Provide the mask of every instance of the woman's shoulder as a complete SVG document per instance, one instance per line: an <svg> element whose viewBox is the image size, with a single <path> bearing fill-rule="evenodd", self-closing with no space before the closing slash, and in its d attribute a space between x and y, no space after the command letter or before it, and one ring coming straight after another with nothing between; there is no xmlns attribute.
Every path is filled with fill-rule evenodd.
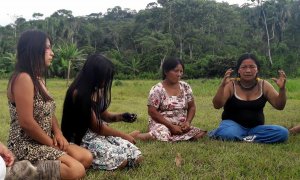
<svg viewBox="0 0 300 180"><path fill-rule="evenodd" d="M158 83L153 86L152 86L151 90L160 89L163 87L162 82L158 82Z"/></svg>
<svg viewBox="0 0 300 180"><path fill-rule="evenodd" d="M179 84L184 87L187 88L191 88L190 84L184 81L179 81Z"/></svg>
<svg viewBox="0 0 300 180"><path fill-rule="evenodd" d="M15 76L15 80L18 81L24 81L29 82L27 81L32 82L32 78L31 77L28 73L24 72L19 73L14 75Z"/></svg>
<svg viewBox="0 0 300 180"><path fill-rule="evenodd" d="M9 87L18 86L18 85L22 86L26 85L26 87L31 86L33 86L33 82L31 77L28 73L22 72L17 74L12 75L12 76L9 82Z"/></svg>
<svg viewBox="0 0 300 180"><path fill-rule="evenodd" d="M259 78L258 81L261 85L262 88L265 94L267 92L270 90L272 90L273 92L274 88L274 87L268 80L262 79Z"/></svg>

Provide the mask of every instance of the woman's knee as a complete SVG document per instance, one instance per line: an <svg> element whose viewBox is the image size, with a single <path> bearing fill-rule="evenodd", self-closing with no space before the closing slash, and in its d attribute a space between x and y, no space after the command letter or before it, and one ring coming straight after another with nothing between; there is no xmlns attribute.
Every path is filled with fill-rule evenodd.
<svg viewBox="0 0 300 180"><path fill-rule="evenodd" d="M61 178L64 179L79 179L84 177L86 173L85 170L85 168L82 163L81 163L75 159L70 156L66 155L64 155L58 159L61 161L61 168L60 166L61 174Z"/></svg>
<svg viewBox="0 0 300 180"><path fill-rule="evenodd" d="M93 160L93 156L91 152L88 150L82 147L72 144L71 146L70 144L67 150L67 153L72 157L83 164L84 167L86 168L90 167L90 164L91 166Z"/></svg>
<svg viewBox="0 0 300 180"><path fill-rule="evenodd" d="M216 129L210 132L209 133L209 137L217 139L226 140L242 140L242 138L246 135L246 131L239 125L235 122L231 120L223 120L220 124L220 126Z"/></svg>
<svg viewBox="0 0 300 180"><path fill-rule="evenodd" d="M277 131L279 139L278 142L283 142L287 141L289 136L289 132L288 129L285 128L281 126L277 126Z"/></svg>

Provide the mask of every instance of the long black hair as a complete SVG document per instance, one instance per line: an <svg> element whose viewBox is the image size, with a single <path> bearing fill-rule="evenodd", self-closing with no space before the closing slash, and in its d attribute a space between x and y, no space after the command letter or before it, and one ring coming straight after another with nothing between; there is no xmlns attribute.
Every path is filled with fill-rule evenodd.
<svg viewBox="0 0 300 180"><path fill-rule="evenodd" d="M109 106L111 101L111 89L113 78L115 71L114 67L111 61L105 57L99 54L94 54L88 57L82 69L76 78L72 83L68 89L66 95L64 103L62 121L62 131L67 140L75 143L80 144L83 137L87 130L91 124L91 119L92 111L94 111L98 120L99 126L101 125L101 119L100 114L106 110Z"/></svg>
<svg viewBox="0 0 300 180"><path fill-rule="evenodd" d="M28 30L23 32L20 37L18 41L17 48L17 56L16 54L17 61L15 66L15 70L10 79L10 90L14 89L13 88L14 82L16 78L20 73L24 72L29 74L33 82L34 86L34 94L40 93L44 101L53 100L44 89L41 85L39 81L44 75L47 69L45 62L46 41L48 38L51 44L51 38L45 33L41 31L37 30Z"/></svg>

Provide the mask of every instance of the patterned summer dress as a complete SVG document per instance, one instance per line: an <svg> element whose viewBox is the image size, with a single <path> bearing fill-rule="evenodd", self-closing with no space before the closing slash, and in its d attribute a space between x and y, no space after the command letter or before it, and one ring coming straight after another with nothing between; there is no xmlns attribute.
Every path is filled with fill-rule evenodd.
<svg viewBox="0 0 300 180"><path fill-rule="evenodd" d="M93 155L93 160L92 167L93 169L108 170L112 170L117 169L126 159L128 162L128 167L132 167L136 164L133 162L141 156L141 151L133 144L126 140L119 137L109 136L101 136L95 133L90 130L88 130L82 140L81 146L87 148Z"/></svg>
<svg viewBox="0 0 300 180"><path fill-rule="evenodd" d="M179 82L180 90L180 95L176 96L168 96L168 95L161 82L152 87L149 94L148 101L148 105L155 107L164 117L167 120L174 124L178 125L186 121L188 105L188 101L189 102L193 100L193 96L191 87L185 82L181 81ZM177 141L188 140L192 138L201 132L201 129L191 126L190 131L184 134L180 135L172 135L169 129L165 125L158 123L150 117L149 118L149 134L158 140L163 141Z"/></svg>
<svg viewBox="0 0 300 180"><path fill-rule="evenodd" d="M18 117L15 104L10 102L8 102L10 112L11 120L10 126L8 143L8 147L15 155L18 160L28 160L32 163L35 163L40 160L55 160L64 154L64 152L54 148L44 145L42 145L28 136L23 130L20 126L18 121ZM34 97L33 112L34 119L35 119L42 129L46 132L48 136L52 137L52 118L55 112L55 101L50 101L44 102L40 94L36 94Z"/></svg>

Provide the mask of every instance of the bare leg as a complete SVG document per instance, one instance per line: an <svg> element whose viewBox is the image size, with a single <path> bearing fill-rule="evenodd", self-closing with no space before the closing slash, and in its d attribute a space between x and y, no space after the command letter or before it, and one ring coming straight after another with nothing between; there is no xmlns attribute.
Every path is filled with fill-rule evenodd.
<svg viewBox="0 0 300 180"><path fill-rule="evenodd" d="M154 140L156 139L149 134L151 133L140 133L140 131L134 131L131 133L129 134L136 139L138 139L144 141Z"/></svg>
<svg viewBox="0 0 300 180"><path fill-rule="evenodd" d="M66 151L68 155L69 155L78 161L83 164L83 166L87 169L92 164L93 158L93 157L90 151L84 148L74 144L70 144L67 149Z"/></svg>
<svg viewBox="0 0 300 180"><path fill-rule="evenodd" d="M70 156L66 154L62 156L58 159L61 161L60 169L61 175L61 179L79 179L84 177L85 175L85 169L83 165L81 163Z"/></svg>

